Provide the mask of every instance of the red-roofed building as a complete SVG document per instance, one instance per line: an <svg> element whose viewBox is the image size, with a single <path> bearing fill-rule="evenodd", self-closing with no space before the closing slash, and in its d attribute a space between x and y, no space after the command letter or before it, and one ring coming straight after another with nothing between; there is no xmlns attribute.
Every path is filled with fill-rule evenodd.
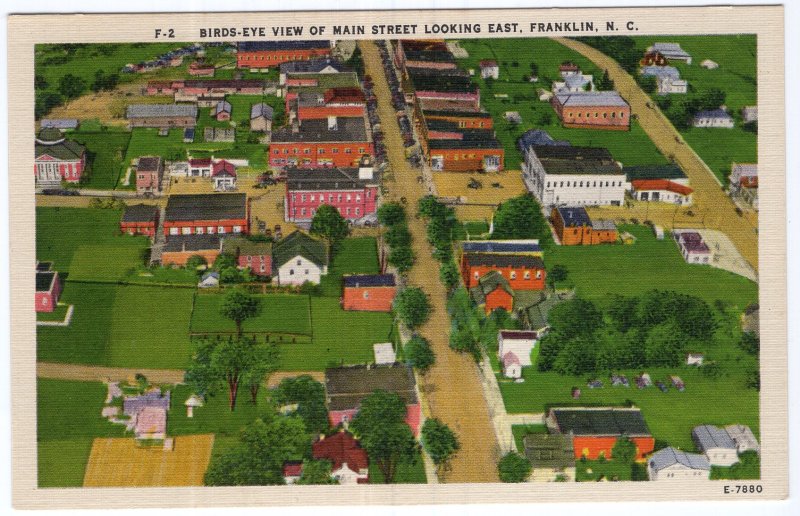
<svg viewBox="0 0 800 516"><path fill-rule="evenodd" d="M302 461L286 461L283 466L283 477L287 485L288 484L293 484L297 482L302 475L303 464Z"/></svg>
<svg viewBox="0 0 800 516"><path fill-rule="evenodd" d="M342 306L344 310L363 311L390 312L397 290L396 282L393 274L377 274L375 275L348 275L343 278L343 289Z"/></svg>
<svg viewBox="0 0 800 516"><path fill-rule="evenodd" d="M680 205L690 205L692 202L692 197L693 189L689 187L676 182L665 179L641 179L631 181L633 199L644 201L649 201L673 203Z"/></svg>
<svg viewBox="0 0 800 516"><path fill-rule="evenodd" d="M212 170L212 162L211 158L199 158L195 159L189 159L189 176L196 177L210 177Z"/></svg>
<svg viewBox="0 0 800 516"><path fill-rule="evenodd" d="M312 445L312 456L318 460L329 460L332 464L332 476L342 484L358 484L369 483L369 462L367 454L358 441L348 432L343 431L331 436L320 440Z"/></svg>
<svg viewBox="0 0 800 516"><path fill-rule="evenodd" d="M208 64L203 64L199 62L195 61L189 65L188 69L188 73L193 76L213 76L215 72L215 66Z"/></svg>
<svg viewBox="0 0 800 516"><path fill-rule="evenodd" d="M292 96L287 95L287 110L300 120L323 119L330 117L364 117L366 112L366 99L364 94L359 88L348 87L344 88L330 88L323 93L309 92L301 92Z"/></svg>
<svg viewBox="0 0 800 516"><path fill-rule="evenodd" d="M234 165L226 160L220 160L212 165L212 171L211 176L214 183L215 190L222 191L234 190L236 187L236 179L237 177Z"/></svg>

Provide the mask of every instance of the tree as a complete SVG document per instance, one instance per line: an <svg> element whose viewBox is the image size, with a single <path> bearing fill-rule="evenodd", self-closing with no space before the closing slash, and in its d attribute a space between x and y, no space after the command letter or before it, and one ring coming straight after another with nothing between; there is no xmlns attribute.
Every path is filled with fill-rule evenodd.
<svg viewBox="0 0 800 516"><path fill-rule="evenodd" d="M110 74L106 75L102 70L96 70L94 81L91 86L92 91L96 93L105 90L113 90L116 86L119 80L119 75L115 74Z"/></svg>
<svg viewBox="0 0 800 516"><path fill-rule="evenodd" d="M203 267L203 268L207 266L207 263L205 257L198 255L192 255L186 260L185 268L191 270L195 271Z"/></svg>
<svg viewBox="0 0 800 516"><path fill-rule="evenodd" d="M347 236L349 232L349 225L336 208L330 205L324 204L317 209L312 220L310 228L310 233L324 238L327 242L330 250L334 248L336 244Z"/></svg>
<svg viewBox="0 0 800 516"><path fill-rule="evenodd" d="M298 404L295 414L303 420L308 431L317 434L329 429L328 413L325 405L326 401L325 389L322 383L315 381L310 375L301 375L303 376L284 378L272 394L272 400L279 405Z"/></svg>
<svg viewBox="0 0 800 516"><path fill-rule="evenodd" d="M238 444L216 460L212 461L205 475L205 484L211 486L236 485L280 485L285 483L282 472L284 462L304 453L308 447L309 437L300 419L293 417L279 417L271 415L266 419L256 419L243 430Z"/></svg>
<svg viewBox="0 0 800 516"><path fill-rule="evenodd" d="M531 76L533 77L537 77L539 73L538 64L534 62L531 62L530 65Z"/></svg>
<svg viewBox="0 0 800 516"><path fill-rule="evenodd" d="M305 460L303 464L301 476L296 483L298 485L334 485L340 482L331 476L332 463L327 460Z"/></svg>
<svg viewBox="0 0 800 516"><path fill-rule="evenodd" d="M79 97L86 88L86 82L81 78L72 74L65 74L59 81L58 92L65 98L69 100Z"/></svg>
<svg viewBox="0 0 800 516"><path fill-rule="evenodd" d="M547 274L547 280L551 288L555 289L556 283L565 281L568 276L568 269L563 265L559 264L555 264L550 270Z"/></svg>
<svg viewBox="0 0 800 516"><path fill-rule="evenodd" d="M395 299L393 308L397 317L409 328L413 329L421 325L427 321L430 316L430 303L426 294L420 287L407 287L398 294Z"/></svg>
<svg viewBox="0 0 800 516"><path fill-rule="evenodd" d="M532 467L531 463L524 457L515 452L507 452L500 460L498 464L498 469L500 480L506 483L518 483L525 482L531 473Z"/></svg>
<svg viewBox="0 0 800 516"><path fill-rule="evenodd" d="M50 92L44 91L46 92L37 92L35 102L35 115L37 119L39 119L47 114L54 108L64 103L63 97L58 93L50 91Z"/></svg>
<svg viewBox="0 0 800 516"><path fill-rule="evenodd" d="M687 340L687 336L675 322L666 322L654 327L649 331L644 344L647 365L653 367L675 367L682 364L685 353L685 344Z"/></svg>
<svg viewBox="0 0 800 516"><path fill-rule="evenodd" d="M363 447L367 452L371 461L375 463L381 472L385 483L392 483L399 463L413 463L417 450L417 445L410 428L405 422L406 410L405 402L395 393L378 390L367 396L362 401L360 410L351 423L350 428L358 437Z"/></svg>
<svg viewBox="0 0 800 516"><path fill-rule="evenodd" d="M619 331L625 333L630 329L637 326L639 321L637 315L638 299L634 297L627 297L617 294L611 295L609 307L605 310L611 321L612 326Z"/></svg>
<svg viewBox="0 0 800 516"><path fill-rule="evenodd" d="M638 84L643 91L648 94L652 94L656 92L657 88L657 80L655 76L651 76L637 75L636 80Z"/></svg>
<svg viewBox="0 0 800 516"><path fill-rule="evenodd" d="M725 91L719 88L714 87L707 90L704 94L699 97L699 110L707 110L719 108L721 106L725 103L726 95Z"/></svg>
<svg viewBox="0 0 800 516"><path fill-rule="evenodd" d="M242 276L240 272L237 267L224 267L219 271L220 277L220 282L224 284L234 284L239 282L242 280Z"/></svg>
<svg viewBox="0 0 800 516"><path fill-rule="evenodd" d="M435 418L430 418L425 421L421 430L421 439L423 447L436 465L440 468L446 469L450 460L460 448L460 444L456 435L446 424Z"/></svg>
<svg viewBox="0 0 800 516"><path fill-rule="evenodd" d="M563 346L553 364L553 370L563 375L577 376L595 371L597 351L597 341L590 336L580 335L566 342Z"/></svg>
<svg viewBox="0 0 800 516"><path fill-rule="evenodd" d="M377 214L378 220L383 226L390 227L405 223L406 219L405 209L399 204L394 202L383 203L378 209Z"/></svg>
<svg viewBox="0 0 800 516"><path fill-rule="evenodd" d="M459 285L460 275L457 267L453 261L447 261L440 266L439 276L441 281L447 288L451 290Z"/></svg>
<svg viewBox="0 0 800 516"><path fill-rule="evenodd" d="M529 239L534 238L546 242L550 237L550 230L544 217L541 212L541 208L536 200L530 194L525 194L512 198L500 204L494 216L493 232L490 238L499 240L506 239Z"/></svg>
<svg viewBox="0 0 800 516"><path fill-rule="evenodd" d="M230 253L220 253L214 261L213 266L214 270L220 271L226 268L235 268L237 265L237 261L236 256Z"/></svg>
<svg viewBox="0 0 800 516"><path fill-rule="evenodd" d="M592 302L579 298L575 298L559 304L552 308L548 315L548 322L552 328L557 329L564 337L568 339L578 335L590 335L603 325L603 318L602 314Z"/></svg>
<svg viewBox="0 0 800 516"><path fill-rule="evenodd" d="M596 87L600 91L608 91L614 89L614 82L609 78L608 70L604 70L603 74L597 81Z"/></svg>
<svg viewBox="0 0 800 516"><path fill-rule="evenodd" d="M627 436L623 435L618 438L612 449L612 458L616 461L624 463L632 463L636 455L636 445Z"/></svg>
<svg viewBox="0 0 800 516"><path fill-rule="evenodd" d="M415 335L404 345L403 349L407 364L417 369L424 374L435 362L435 355L427 339L417 335Z"/></svg>
<svg viewBox="0 0 800 516"><path fill-rule="evenodd" d="M34 81L34 86L36 90L43 90L47 88L49 84L45 76L41 74L35 74Z"/></svg>
<svg viewBox="0 0 800 516"><path fill-rule="evenodd" d="M242 325L245 320L258 314L261 308L259 299L237 288L229 291L225 294L220 310L221 315L231 320L236 324L237 330L237 335L241 338L242 332Z"/></svg>
<svg viewBox="0 0 800 516"><path fill-rule="evenodd" d="M398 225L391 226L389 230L385 233L384 238L388 245L393 248L400 247L406 247L410 246L412 238L407 226L404 224L396 224Z"/></svg>
<svg viewBox="0 0 800 516"><path fill-rule="evenodd" d="M394 247L390 251L388 259L389 264L395 267L401 274L405 274L413 266L415 258L414 253L411 247L407 245Z"/></svg>
<svg viewBox="0 0 800 516"><path fill-rule="evenodd" d="M247 386L251 395L251 402L256 405L257 397L261 385L266 382L270 375L278 369L280 362L280 351L276 344L272 343L267 343L253 347L250 364L242 376L242 383Z"/></svg>
<svg viewBox="0 0 800 516"><path fill-rule="evenodd" d="M418 201L418 214L423 217L430 218L434 216L438 209L440 209L441 205L435 196L431 195L427 195Z"/></svg>
<svg viewBox="0 0 800 516"><path fill-rule="evenodd" d="M744 351L749 354L757 356L759 355L760 347L760 340L759 336L754 333L750 332L744 332L741 336L739 342L739 347Z"/></svg>

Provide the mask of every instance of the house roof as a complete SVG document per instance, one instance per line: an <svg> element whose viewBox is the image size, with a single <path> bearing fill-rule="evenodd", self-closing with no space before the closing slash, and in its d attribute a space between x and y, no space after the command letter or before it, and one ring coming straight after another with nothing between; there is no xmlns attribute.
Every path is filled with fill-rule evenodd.
<svg viewBox="0 0 800 516"><path fill-rule="evenodd" d="M262 89L266 87L266 82L261 79L192 79L183 81L184 88L215 89L231 89L254 88L260 88Z"/></svg>
<svg viewBox="0 0 800 516"><path fill-rule="evenodd" d="M423 73L415 72L415 68L409 68L409 77L416 91L427 91L457 93L476 93L478 89L477 85L473 84L468 76Z"/></svg>
<svg viewBox="0 0 800 516"><path fill-rule="evenodd" d="M286 461L283 466L283 473L282 473L284 477L299 477L302 475L303 465L303 461Z"/></svg>
<svg viewBox="0 0 800 516"><path fill-rule="evenodd" d="M545 294L541 292L529 291L519 291L515 297L515 310L523 310L528 321L528 325L533 329L542 329L548 327L548 316L551 309L566 300L574 298L576 292L570 291L565 293ZM525 295L530 292L536 295L535 301L531 303L530 299Z"/></svg>
<svg viewBox="0 0 800 516"><path fill-rule="evenodd" d="M710 449L718 448L727 449L736 449L736 445L729 435L724 429L711 425L700 425L692 429L692 436L693 440L700 450L700 451L705 452Z"/></svg>
<svg viewBox="0 0 800 516"><path fill-rule="evenodd" d="M321 267L325 266L328 262L327 249L324 243L298 230L291 233L281 240L273 244L273 259L276 266L280 267L298 255L303 257Z"/></svg>
<svg viewBox="0 0 800 516"><path fill-rule="evenodd" d="M749 426L738 424L725 426L725 430L734 442L739 448L744 447L757 450L759 448L759 444L752 431Z"/></svg>
<svg viewBox="0 0 800 516"><path fill-rule="evenodd" d="M163 117L188 117L197 118L197 106L193 104L134 104L127 107L126 116L127 119L136 118Z"/></svg>
<svg viewBox="0 0 800 516"><path fill-rule="evenodd" d="M427 117L431 116L452 117L477 118L492 118L489 113L481 111L471 111L449 110L433 110L423 109L423 115Z"/></svg>
<svg viewBox="0 0 800 516"><path fill-rule="evenodd" d="M466 70L459 68L434 68L411 66L406 66L407 73L417 76L435 76L440 77L444 76L469 78L469 74Z"/></svg>
<svg viewBox="0 0 800 516"><path fill-rule="evenodd" d="M315 119L303 120L299 125L299 130L295 133L290 125L285 126L273 132L271 141L275 143L306 142L365 142L369 141L364 119L360 117L337 117L335 130L328 127L328 119Z"/></svg>
<svg viewBox="0 0 800 516"><path fill-rule="evenodd" d="M644 436L651 436L650 432L639 408L623 408L613 407L611 408L553 408L550 413L555 420L559 431L564 434L572 433L577 436L615 436L626 435L631 437Z"/></svg>
<svg viewBox="0 0 800 516"><path fill-rule="evenodd" d="M701 111L697 112L694 116L694 120L706 118L717 119L732 119L732 116L727 112L721 108L717 108L717 109Z"/></svg>
<svg viewBox="0 0 800 516"><path fill-rule="evenodd" d="M508 352L502 356L502 362L504 366L515 365L513 364L519 365L520 361L518 357L514 352Z"/></svg>
<svg viewBox="0 0 800 516"><path fill-rule="evenodd" d="M74 129L78 127L79 123L78 119L42 119L40 123L40 127L45 128L70 129Z"/></svg>
<svg viewBox="0 0 800 516"><path fill-rule="evenodd" d="M145 408L149 407L154 408L159 408L165 410L169 410L170 406L170 390L163 393L157 388L137 396L126 396L123 400L123 414L132 416L138 413Z"/></svg>
<svg viewBox="0 0 800 516"><path fill-rule="evenodd" d="M66 139L58 128L45 128L40 130L37 135L35 143L35 154L36 160L42 156L47 155L60 160L71 161L80 160L85 152L85 147L79 143Z"/></svg>
<svg viewBox="0 0 800 516"><path fill-rule="evenodd" d="M670 66L645 66L640 69L640 74L644 76L667 77L674 79L680 79L680 73L678 69L674 67Z"/></svg>
<svg viewBox="0 0 800 516"><path fill-rule="evenodd" d="M325 369L325 380L329 410L347 410L359 408L362 399L378 390L383 390L396 393L408 404L417 404L416 386L412 370L409 366L402 364L396 364L389 366L350 366Z"/></svg>
<svg viewBox="0 0 800 516"><path fill-rule="evenodd" d="M435 50L422 50L404 49L404 52L406 61L422 61L455 63L455 58L449 51Z"/></svg>
<svg viewBox="0 0 800 516"><path fill-rule="evenodd" d="M135 429L135 434L162 434L166 432L167 418L167 413L166 409L159 407L148 406L139 411L136 418Z"/></svg>
<svg viewBox="0 0 800 516"><path fill-rule="evenodd" d="M195 167L208 167L212 165L212 161L211 158L196 158L194 159L190 159L189 162L190 166Z"/></svg>
<svg viewBox="0 0 800 516"><path fill-rule="evenodd" d="M50 271L52 268L52 262L46 261L40 261L42 262L37 262L36 267L36 271Z"/></svg>
<svg viewBox="0 0 800 516"><path fill-rule="evenodd" d="M539 244L538 240L522 240L490 241L465 241L461 242L461 246L462 252L469 253L540 253L542 250Z"/></svg>
<svg viewBox="0 0 800 516"><path fill-rule="evenodd" d="M203 274L201 277L201 281L204 281L208 279L212 279L219 280L220 276L218 272L214 271L210 272L208 272Z"/></svg>
<svg viewBox="0 0 800 516"><path fill-rule="evenodd" d="M250 118L253 119L264 116L266 119L273 120L274 109L269 105L265 103L257 103L252 105L251 109Z"/></svg>
<svg viewBox="0 0 800 516"><path fill-rule="evenodd" d="M499 333L503 340L534 340L538 338L538 334L534 331L520 330L501 330Z"/></svg>
<svg viewBox="0 0 800 516"><path fill-rule="evenodd" d="M475 287L478 291L481 302L478 304L483 304L485 301L485 297L499 288L503 289L506 292L513 297L514 292L509 283L498 271L490 271L479 278L477 287Z"/></svg>
<svg viewBox="0 0 800 516"><path fill-rule="evenodd" d="M628 104L617 91L586 91L584 92L558 93L554 96L561 105L569 107L589 107L593 106L612 107L627 107Z"/></svg>
<svg viewBox="0 0 800 516"><path fill-rule="evenodd" d="M223 241L223 252L233 254L239 256L255 256L260 255L271 256L272 252L272 242L257 242L241 236L226 236Z"/></svg>
<svg viewBox="0 0 800 516"><path fill-rule="evenodd" d="M36 271L36 292L46 292L50 291L56 277L57 273L54 271Z"/></svg>
<svg viewBox="0 0 800 516"><path fill-rule="evenodd" d="M337 103L362 103L366 101L365 93L358 87L336 87L328 89L324 93L324 101L326 104Z"/></svg>
<svg viewBox="0 0 800 516"><path fill-rule="evenodd" d="M574 63L570 61L564 61L566 62L562 62L559 66L559 70L562 71L575 71L579 70L579 66Z"/></svg>
<svg viewBox="0 0 800 516"><path fill-rule="evenodd" d="M437 111L451 112L468 113L468 112L481 113L482 111L481 107L475 103L473 99L464 100L460 100L437 98L417 98L418 102L424 112Z"/></svg>
<svg viewBox="0 0 800 516"><path fill-rule="evenodd" d="M163 249L164 252L191 252L209 250L219 250L222 236L218 234L197 234L193 235L174 235L168 236Z"/></svg>
<svg viewBox="0 0 800 516"><path fill-rule="evenodd" d="M591 220L585 208L583 207L558 207L557 210L563 221L565 227L570 227L587 225L591 225Z"/></svg>
<svg viewBox="0 0 800 516"><path fill-rule="evenodd" d="M498 65L497 61L493 60L482 60L478 63L481 68L490 67L497 67Z"/></svg>
<svg viewBox="0 0 800 516"><path fill-rule="evenodd" d="M239 51L249 52L254 51L308 50L321 49L330 49L330 41L302 40L289 40L287 41L255 41L239 42L237 45Z"/></svg>
<svg viewBox="0 0 800 516"><path fill-rule="evenodd" d="M363 190L368 184L377 184L376 179L359 179L358 168L340 168L336 167L312 169L286 168L286 182L288 191L325 190Z"/></svg>
<svg viewBox="0 0 800 516"><path fill-rule="evenodd" d="M602 219L592 220L591 225L592 229L596 231L612 231L617 229L616 224L612 220Z"/></svg>
<svg viewBox="0 0 800 516"><path fill-rule="evenodd" d="M542 160L590 161L608 163L614 163L613 157L608 149L599 147L564 146L542 145L534 145L533 150L538 158Z"/></svg>
<svg viewBox="0 0 800 516"><path fill-rule="evenodd" d="M396 285L395 276L392 274L374 274L370 275L347 275L343 277L344 287L348 288L379 287L392 287Z"/></svg>
<svg viewBox="0 0 800 516"><path fill-rule="evenodd" d="M173 195L169 196L165 212L165 221L223 220L234 219L245 219L247 215L247 206L246 193L233 193L231 194L205 194Z"/></svg>
<svg viewBox="0 0 800 516"><path fill-rule="evenodd" d="M328 56L318 57L307 60L290 61L280 64L279 68L280 74L290 74L318 73L326 68L331 67L338 71L343 71L348 68L338 61Z"/></svg>
<svg viewBox="0 0 800 516"><path fill-rule="evenodd" d="M338 471L345 463L352 472L358 473L362 470L368 469L369 465L369 461L366 451L361 447L359 442L348 432L343 431L313 443L312 448L312 455L316 460L324 459L332 462L332 471Z"/></svg>
<svg viewBox="0 0 800 516"><path fill-rule="evenodd" d="M541 258L536 256L513 254L503 254L485 253L465 253L464 258L469 266L509 267L531 269L545 269L544 264Z"/></svg>
<svg viewBox="0 0 800 516"><path fill-rule="evenodd" d="M519 149L524 152L530 147L535 146L570 146L570 142L565 140L554 140L546 131L538 129L534 129L525 132L517 141Z"/></svg>
<svg viewBox="0 0 800 516"><path fill-rule="evenodd" d="M214 115L217 115L221 113L231 113L232 109L230 102L224 100L217 103L214 110Z"/></svg>
<svg viewBox="0 0 800 516"><path fill-rule="evenodd" d="M162 158L158 156L146 156L138 158L137 171L140 172L155 172L160 170L162 162Z"/></svg>
<svg viewBox="0 0 800 516"><path fill-rule="evenodd" d="M738 178L745 177L758 177L758 164L749 164L735 163L732 167L732 175Z"/></svg>
<svg viewBox="0 0 800 516"><path fill-rule="evenodd" d="M634 190L641 191L646 191L659 190L668 191L685 196L692 193L693 189L687 186L671 181L664 179L638 179L631 182Z"/></svg>
<svg viewBox="0 0 800 516"><path fill-rule="evenodd" d="M478 139L471 137L466 137L463 139L433 139L428 142L429 149L433 150L440 149L495 149L502 150L502 145L491 135L495 134L491 131L487 130L485 131L479 131L484 134L478 135ZM471 132L473 134L480 130L475 130ZM465 136L469 133L465 131L463 133Z"/></svg>
<svg viewBox="0 0 800 516"><path fill-rule="evenodd" d="M526 457L531 463L534 469L541 468L553 468L558 469L575 467L575 462L573 440L567 436L559 434L538 433L540 434L528 434L523 438L524 452Z"/></svg>
<svg viewBox="0 0 800 516"><path fill-rule="evenodd" d="M703 454L687 453L672 447L668 447L655 452L648 460L651 469L655 471L660 471L674 465L679 464L691 469L709 471L711 467L707 458Z"/></svg>
<svg viewBox="0 0 800 516"><path fill-rule="evenodd" d="M659 52L669 58L690 58L689 54L681 48L680 44L669 42L655 42L652 46L648 48L648 51Z"/></svg>
<svg viewBox="0 0 800 516"><path fill-rule="evenodd" d="M236 177L236 173L235 166L231 162L224 160L220 160L212 165L212 177Z"/></svg>
<svg viewBox="0 0 800 516"><path fill-rule="evenodd" d="M679 166L675 164L665 164L661 165L650 165L628 166L624 167L623 171L629 181L653 179L664 179L668 180L681 179L685 179L687 176Z"/></svg>
<svg viewBox="0 0 800 516"><path fill-rule="evenodd" d="M129 223L144 222L149 222L154 221L159 211L158 206L141 204L126 206L124 213L123 213L121 221Z"/></svg>

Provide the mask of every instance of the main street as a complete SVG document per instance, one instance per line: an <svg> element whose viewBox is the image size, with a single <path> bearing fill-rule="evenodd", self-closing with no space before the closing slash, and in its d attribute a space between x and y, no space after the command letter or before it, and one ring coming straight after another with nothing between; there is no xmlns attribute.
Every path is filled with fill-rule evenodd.
<svg viewBox="0 0 800 516"><path fill-rule="evenodd" d="M633 77L622 68L615 60L592 47L572 39L562 38L554 38L559 43L581 54L590 60L602 70L607 70L610 78L614 81L615 88L631 106L631 111L638 117L638 122L664 156L673 157L675 161L686 173L694 190L693 209L702 220L703 227L721 231L729 237L739 252L754 269L758 271L758 214L754 212L745 212L740 216L736 210L736 206L724 191L712 171L684 140L680 134L647 94L641 89Z"/></svg>
<svg viewBox="0 0 800 516"><path fill-rule="evenodd" d="M432 416L441 420L457 433L461 444L461 449L451 463L451 469L444 480L448 482L497 482L498 445L483 394L477 366L470 356L456 353L449 348L450 321L446 308L446 291L438 278L439 263L432 257L432 250L427 242L425 221L415 218L417 202L427 193L417 178L419 173L409 165L405 158L403 142L395 111L391 102L391 94L378 49L373 41L360 41L359 45L363 56L366 73L372 77L378 102L378 112L384 133L388 157L394 181L388 183L388 200L406 199L416 263L408 274L408 283L423 288L430 297L432 311L430 319L420 330L420 334L429 340L436 355L436 363L426 375L422 389Z"/></svg>

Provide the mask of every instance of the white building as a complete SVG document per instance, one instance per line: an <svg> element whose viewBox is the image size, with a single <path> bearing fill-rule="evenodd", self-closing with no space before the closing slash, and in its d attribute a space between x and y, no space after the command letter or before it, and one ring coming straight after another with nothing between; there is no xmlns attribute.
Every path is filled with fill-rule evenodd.
<svg viewBox="0 0 800 516"><path fill-rule="evenodd" d="M328 273L328 261L326 245L322 242L312 238L301 231L295 231L273 245L273 270L277 272L276 277L279 285L301 285L305 283L319 284L322 276Z"/></svg>
<svg viewBox="0 0 800 516"><path fill-rule="evenodd" d="M760 446L751 429L748 426L736 424L738 425L730 425L725 427L725 430L736 446L738 454L748 451L754 451L760 454Z"/></svg>
<svg viewBox="0 0 800 516"><path fill-rule="evenodd" d="M626 191L631 188L619 163L615 161L608 150L603 148L560 146L535 146L527 147L524 152L525 160L522 166L524 180L528 189L544 207L565 206L623 205Z"/></svg>
<svg viewBox="0 0 800 516"><path fill-rule="evenodd" d="M657 93L661 95L672 94L686 94L688 90L688 81L680 79L680 73L677 68L670 66L645 66L640 70L640 74L647 77L651 76L656 78Z"/></svg>
<svg viewBox="0 0 800 516"><path fill-rule="evenodd" d="M674 231L673 236L686 263L708 264L711 260L711 251L698 232L694 231Z"/></svg>
<svg viewBox="0 0 800 516"><path fill-rule="evenodd" d="M557 94L560 93L572 93L588 91L594 91L593 76L591 75L586 75L579 72L578 73L570 74L565 77L563 81L554 81L552 84L552 92Z"/></svg>
<svg viewBox="0 0 800 516"><path fill-rule="evenodd" d="M538 336L537 332L531 331L509 330L501 330L498 334L498 354L501 358L510 353L514 353L519 359L520 365L524 367L532 365L531 358L531 352L535 347L538 340Z"/></svg>
<svg viewBox="0 0 800 516"><path fill-rule="evenodd" d="M687 353L686 364L688 365L701 366L704 361L704 353Z"/></svg>
<svg viewBox="0 0 800 516"><path fill-rule="evenodd" d="M741 111L741 115L744 123L749 123L758 121L758 110L757 106L744 106Z"/></svg>
<svg viewBox="0 0 800 516"><path fill-rule="evenodd" d="M700 64L701 67L711 70L711 69L715 69L719 68L719 64L718 63L714 61L709 59L704 59Z"/></svg>
<svg viewBox="0 0 800 516"><path fill-rule="evenodd" d="M648 460L647 465L648 477L650 481L693 481L709 479L711 466L704 455L692 453L687 453L672 447L668 447L654 453Z"/></svg>
<svg viewBox="0 0 800 516"><path fill-rule="evenodd" d="M480 61L479 65L481 73L481 77L484 79L488 78L497 79L499 78L499 67L497 62L493 60L484 60Z"/></svg>
<svg viewBox="0 0 800 516"><path fill-rule="evenodd" d="M631 191L632 197L636 200L648 202L662 202L684 206L688 206L692 204L692 196L693 190L689 187L673 181L657 179L655 180L635 180L631 182Z"/></svg>
<svg viewBox="0 0 800 516"><path fill-rule="evenodd" d="M692 59L691 55L684 51L678 43L662 42L657 42L647 48L647 53L656 52L660 53L670 61L681 61L691 65Z"/></svg>
<svg viewBox="0 0 800 516"><path fill-rule="evenodd" d="M692 438L698 450L705 455L710 465L727 467L739 462L737 446L726 431L713 425L702 425L695 427L692 431Z"/></svg>
<svg viewBox="0 0 800 516"><path fill-rule="evenodd" d="M693 118L692 124L694 127L705 128L734 128L734 118L724 110L720 108L712 110L702 111L695 114Z"/></svg>
<svg viewBox="0 0 800 516"><path fill-rule="evenodd" d="M396 354L392 343L379 343L373 345L375 363L379 365L396 363Z"/></svg>

